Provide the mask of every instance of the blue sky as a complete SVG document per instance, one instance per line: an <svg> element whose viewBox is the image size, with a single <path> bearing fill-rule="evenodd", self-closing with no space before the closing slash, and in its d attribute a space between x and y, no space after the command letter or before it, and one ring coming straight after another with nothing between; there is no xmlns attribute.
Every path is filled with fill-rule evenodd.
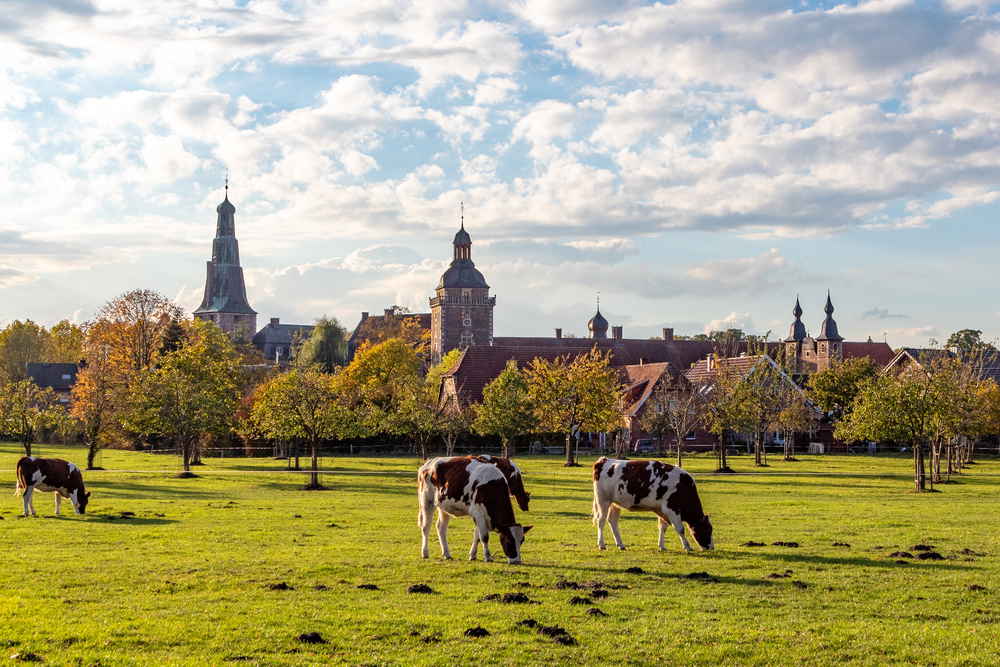
<svg viewBox="0 0 1000 667"><path fill-rule="evenodd" d="M1000 336L996 223L1000 209L1000 12L988 2L879 0L860 2L555 0L326 3L312 1L6 0L0 38L0 322L28 318L50 325L64 318L84 322L108 299L135 287L156 288L190 311L199 304L227 168L250 300L261 317L305 324L326 313L353 327L361 313L400 304L422 312L449 260L463 200L476 263L497 295L497 335L550 335L555 327L584 336L599 291L603 313L629 337L656 336L667 325L689 335L727 326L786 337L798 295L808 329L818 333L828 289L847 340L884 339L894 346L923 345L963 328L981 329L989 340Z"/></svg>

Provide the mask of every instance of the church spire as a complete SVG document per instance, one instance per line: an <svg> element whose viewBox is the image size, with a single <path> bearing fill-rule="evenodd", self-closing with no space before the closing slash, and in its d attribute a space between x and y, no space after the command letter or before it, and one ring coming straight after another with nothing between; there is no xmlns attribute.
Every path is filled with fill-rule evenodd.
<svg viewBox="0 0 1000 667"><path fill-rule="evenodd" d="M798 294L796 298L796 303L792 313L795 318L791 326L789 337L785 339L785 342L802 342L806 337L806 330L804 324L801 320L801 315L804 313L800 306Z"/></svg>
<svg viewBox="0 0 1000 667"><path fill-rule="evenodd" d="M844 339L839 336L837 325L832 316L834 309L831 299L829 289L828 296L824 310L826 317L822 325L820 334L816 340L821 340L840 341Z"/></svg>

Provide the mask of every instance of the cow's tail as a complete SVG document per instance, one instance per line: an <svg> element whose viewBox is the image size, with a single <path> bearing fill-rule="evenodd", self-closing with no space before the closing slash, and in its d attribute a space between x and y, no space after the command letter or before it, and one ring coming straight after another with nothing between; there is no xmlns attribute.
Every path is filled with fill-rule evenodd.
<svg viewBox="0 0 1000 667"><path fill-rule="evenodd" d="M598 509L597 495L595 492L592 510L592 524L597 526L599 510Z"/></svg>
<svg viewBox="0 0 1000 667"><path fill-rule="evenodd" d="M27 487L24 479L22 470L19 465L16 469L16 481L14 495L17 496L21 495L25 491Z"/></svg>

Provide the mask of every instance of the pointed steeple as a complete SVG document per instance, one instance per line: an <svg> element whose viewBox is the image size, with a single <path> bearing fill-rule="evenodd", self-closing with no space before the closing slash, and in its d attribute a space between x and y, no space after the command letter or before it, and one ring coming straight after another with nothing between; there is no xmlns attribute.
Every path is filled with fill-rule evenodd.
<svg viewBox="0 0 1000 667"><path fill-rule="evenodd" d="M600 311L599 302L599 294L598 292L597 301L597 311L595 315L588 323L588 329L590 333L589 337L593 339L606 339L609 325L608 321L603 316Z"/></svg>
<svg viewBox="0 0 1000 667"><path fill-rule="evenodd" d="M801 316L803 312L800 306L798 294L796 298L796 303L792 313L795 319L791 326L789 337L785 339L785 342L800 342L805 339L807 335L805 327L801 320Z"/></svg>
<svg viewBox="0 0 1000 667"><path fill-rule="evenodd" d="M843 339L839 334L836 323L832 316L834 309L831 299L829 289L828 296L824 310L826 317L822 325L820 334L816 340L821 341L827 340L832 341L842 341Z"/></svg>
<svg viewBox="0 0 1000 667"><path fill-rule="evenodd" d="M243 272L240 263L238 242L235 236L235 226L234 215L237 209L228 199L228 173L226 183L226 192L224 200L217 208L217 228L212 250L212 259L207 264L207 274L203 301L200 306L193 314L199 319L214 322L225 331L231 332L242 324L246 324L252 332L256 331L256 312L250 307L246 294Z"/></svg>

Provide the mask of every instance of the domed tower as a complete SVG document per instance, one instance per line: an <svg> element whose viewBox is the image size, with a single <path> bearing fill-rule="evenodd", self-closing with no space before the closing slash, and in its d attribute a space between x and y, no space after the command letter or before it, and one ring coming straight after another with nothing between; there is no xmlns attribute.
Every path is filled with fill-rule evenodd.
<svg viewBox="0 0 1000 667"><path fill-rule="evenodd" d="M799 373L803 372L802 364L803 348L803 342L807 336L806 328L801 320L802 311L797 295L795 307L792 312L795 318L791 326L789 338L784 339L786 355L786 359L795 373Z"/></svg>
<svg viewBox="0 0 1000 667"><path fill-rule="evenodd" d="M240 265L238 243L235 234L234 216L236 208L228 199L228 180L227 176L225 200L217 208L217 233L213 243L212 259L207 264L207 275L203 300L200 306L193 314L195 318L214 323L225 332L231 333L242 328L250 338L256 331L256 312L250 307L246 294L243 272Z"/></svg>
<svg viewBox="0 0 1000 667"><path fill-rule="evenodd" d="M606 339L609 325L608 321L604 318L599 309L599 297L598 299L597 312L593 318L588 322L589 338L594 339Z"/></svg>
<svg viewBox="0 0 1000 667"><path fill-rule="evenodd" d="M444 354L454 349L464 349L471 345L493 345L493 310L496 298L489 295L489 286L480 272L476 269L471 257L471 237L464 228L464 207L463 203L461 225L453 240L453 262L442 276L436 289L436 296L430 298L431 314L431 360L433 364L439 363Z"/></svg>
<svg viewBox="0 0 1000 667"><path fill-rule="evenodd" d="M825 308L826 318L822 325L820 335L816 338L817 346L816 354L817 364L817 371L821 371L829 366L832 360L843 361L843 338L839 336L837 325L832 316L834 310L828 290L828 298Z"/></svg>

